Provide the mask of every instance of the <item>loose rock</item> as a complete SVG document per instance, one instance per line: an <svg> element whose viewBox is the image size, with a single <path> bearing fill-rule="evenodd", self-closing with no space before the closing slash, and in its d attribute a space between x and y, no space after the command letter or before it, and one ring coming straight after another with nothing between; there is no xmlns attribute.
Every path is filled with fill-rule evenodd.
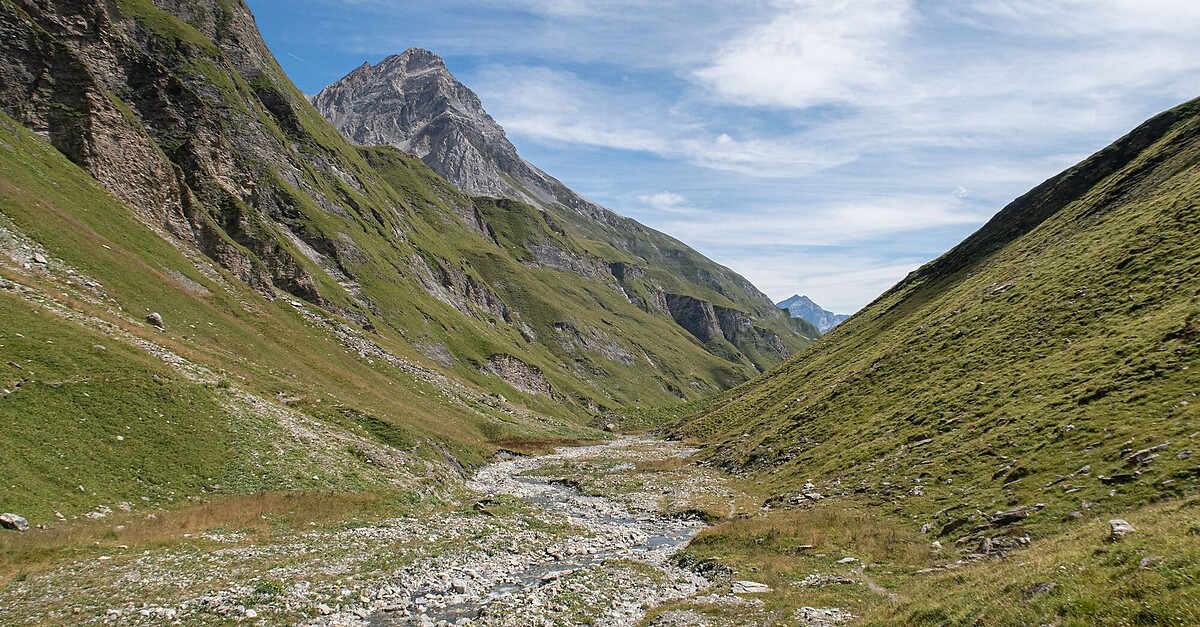
<svg viewBox="0 0 1200 627"><path fill-rule="evenodd" d="M1127 535L1134 532L1135 528L1129 523L1122 519L1113 519L1109 521L1110 531L1109 540L1112 541L1120 540Z"/></svg>
<svg viewBox="0 0 1200 627"><path fill-rule="evenodd" d="M1057 586L1057 582L1039 582L1028 587L1023 590L1023 597L1026 599L1030 599L1037 596L1050 594Z"/></svg>
<svg viewBox="0 0 1200 627"><path fill-rule="evenodd" d="M732 582L731 587L731 591L736 594L744 594L767 593L772 592L772 588L763 583L745 580Z"/></svg>
<svg viewBox="0 0 1200 627"><path fill-rule="evenodd" d="M12 513L4 513L0 515L0 527L7 529L23 532L27 531L29 527L28 521L22 516Z"/></svg>

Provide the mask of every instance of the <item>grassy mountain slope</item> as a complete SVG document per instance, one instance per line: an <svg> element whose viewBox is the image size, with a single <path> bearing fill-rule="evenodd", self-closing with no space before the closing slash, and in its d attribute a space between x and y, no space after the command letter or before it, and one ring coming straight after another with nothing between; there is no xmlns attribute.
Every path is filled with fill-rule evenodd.
<svg viewBox="0 0 1200 627"><path fill-rule="evenodd" d="M568 259L585 258L581 245L524 204L504 208L459 194L414 160L350 146L328 125L286 78L261 41L247 8L240 2L191 3L139 0L44 7L6 0L0 16L5 34L3 101L10 114L39 133L138 212L145 221L199 251L270 300L285 292L359 328L401 341L399 352L541 411L587 421L606 409L694 397L727 387L751 376L756 368L739 354L715 355L683 328L653 321L633 304L612 279L528 262L526 251L552 248ZM495 236L519 221L519 238L503 242Z"/></svg>
<svg viewBox="0 0 1200 627"><path fill-rule="evenodd" d="M467 198L411 157L389 149L357 149L344 141L291 85L262 43L249 12L241 2L33 3L5 0L0 5L0 104L0 220L2 348L0 455L10 475L2 508L21 512L36 524L127 501L133 508L166 506L203 495L281 490L396 491L417 499L510 440L600 437L584 425L608 410L702 395L744 381L755 369L714 355L680 327L642 312L607 282L521 262L530 245L551 240L567 252L579 248L527 205ZM167 322L162 332L145 321L153 310Z"/></svg>
<svg viewBox="0 0 1200 627"><path fill-rule="evenodd" d="M23 512L34 522L50 521L55 510L71 515L120 501L154 507L200 494L273 490L429 490L416 484L416 476L452 474L447 453L468 463L481 461L490 440L520 437L577 437L590 431L499 402L485 389L465 386L403 357L406 346L384 336L367 337L309 304L265 299L195 253L158 235L77 166L9 119L0 120L0 302L4 371L0 377L3 459L10 473L4 508ZM161 313L167 328L162 332L143 321L151 310Z"/></svg>
<svg viewBox="0 0 1200 627"><path fill-rule="evenodd" d="M1042 552L1074 556L1121 581L1147 580L1130 598L1080 574L1050 573L1063 585L1055 597L1033 607L1022 596L1019 568L1011 565L920 586L947 604L931 610L928 600L891 607L908 621L992 624L1074 617L1090 602L1104 621L1127 621L1145 606L1148 616L1168 617L1197 600L1194 581L1172 593L1187 577L1138 575L1136 551L1088 553L1105 520L1163 499L1196 495L1200 438L1200 246L1200 100L1159 115L1104 150L1013 202L961 245L917 271L802 354L769 373L724 395L673 430L708 442L708 460L752 477L773 507L804 509L818 503L802 494L817 493L857 507L868 506L916 543L921 527L967 561L1019 547L1028 533ZM1190 506L1143 514L1178 536L1158 538L1183 554L1195 556L1197 545L1179 525ZM960 584L970 582L997 600L970 606L980 598ZM989 611L1013 604L1004 621L989 621ZM1028 506L1007 522L996 512ZM998 591L998 572L1004 572L1010 587ZM902 557L877 555L882 562L906 563ZM1041 559L1018 554L1012 560Z"/></svg>
<svg viewBox="0 0 1200 627"><path fill-rule="evenodd" d="M511 199L535 207L539 212L517 211L516 219L546 224L554 235L522 229L522 263L571 272L609 285L645 312L676 323L722 360L762 370L779 362L818 336L812 326L783 316L765 295L736 273L709 260L681 242L587 200L521 158L497 122L486 113L479 98L449 72L443 60L430 51L415 48L387 58L375 66L365 63L312 98L314 104L349 140L361 145L388 145L417 154L428 166L458 187L475 195Z"/></svg>

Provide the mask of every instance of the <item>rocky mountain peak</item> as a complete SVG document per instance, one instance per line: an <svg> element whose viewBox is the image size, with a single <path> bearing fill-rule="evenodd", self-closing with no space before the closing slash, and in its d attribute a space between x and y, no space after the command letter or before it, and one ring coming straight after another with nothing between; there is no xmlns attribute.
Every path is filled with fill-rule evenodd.
<svg viewBox="0 0 1200 627"><path fill-rule="evenodd" d="M550 232L606 244L614 250L611 256L569 253L554 241L531 242L531 263L559 270L568 270L614 287L645 311L669 317L717 352L740 353L759 368L767 367L816 336L816 330L790 319L743 277L708 260L682 243L590 201L521 158L499 124L484 109L478 96L454 77L439 56L416 48L360 67L320 92L311 102L349 141L361 145L388 145L417 156L436 173L469 195L496 197L524 203L538 210L536 221L552 224ZM664 281L654 276L665 272L675 277Z"/></svg>
<svg viewBox="0 0 1200 627"><path fill-rule="evenodd" d="M812 324L823 334L850 317L846 314L836 314L825 309L805 295L795 295L777 304L779 308L786 310L792 317L802 319Z"/></svg>
<svg viewBox="0 0 1200 627"><path fill-rule="evenodd" d="M429 166L467 193L491 196L520 196L501 176L500 165L520 162L515 149L498 123L486 113L478 96L450 73L441 57L427 50L412 48L401 54L387 57L374 66L365 63L342 79L322 90L311 102L346 136L359 145L391 145L421 157Z"/></svg>

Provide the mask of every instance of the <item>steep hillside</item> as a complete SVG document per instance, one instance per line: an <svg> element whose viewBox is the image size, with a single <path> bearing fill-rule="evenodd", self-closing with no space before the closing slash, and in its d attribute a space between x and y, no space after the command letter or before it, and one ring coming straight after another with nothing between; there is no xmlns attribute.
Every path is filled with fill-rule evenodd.
<svg viewBox="0 0 1200 627"><path fill-rule="evenodd" d="M4 362L0 450L14 477L4 503L41 523L57 510L70 516L105 502L174 499L208 492L317 489L358 490L457 472L510 440L601 436L583 425L603 421L605 411L703 396L743 381L756 372L749 358L731 348L724 358L671 320L636 307L606 262L581 276L580 265L598 261L550 215L518 201L466 197L417 159L389 147L355 148L343 139L289 82L265 47L244 3L229 0L44 3L3 0L0 11L0 214ZM264 449L289 461L265 468ZM162 330L146 319L160 313Z"/></svg>
<svg viewBox="0 0 1200 627"><path fill-rule="evenodd" d="M289 82L262 43L247 8L240 2L181 3L134 0L42 6L9 0L0 14L4 56L0 68L0 98L9 114L45 138L165 236L200 252L269 301L285 293L358 328L401 342L405 355L543 411L586 420L606 409L690 398L726 388L751 376L760 354L779 357L804 339L756 326L736 307L699 306L699 316L714 336L698 338L667 319L636 305L643 274L665 270L630 266L622 282L613 273L627 257L598 258L589 249L594 243L569 236L555 218L521 203L467 198L433 174L420 161L383 148L356 149L343 140ZM734 348L725 338L752 338L745 351Z"/></svg>
<svg viewBox="0 0 1200 627"><path fill-rule="evenodd" d="M588 201L552 177L522 159L501 128L483 108L479 98L448 71L442 59L427 50L414 49L388 57L373 67L368 62L314 96L313 103L345 136L358 145L389 145L420 156L428 166L467 193L518 200L538 208L563 240L576 243L574 250L524 233L521 242L532 254L527 262L571 272L618 287L639 308L652 315L677 322L717 356L763 369L777 363L818 335L809 324L787 319L765 296L741 276L709 260L678 241Z"/></svg>
<svg viewBox="0 0 1200 627"><path fill-rule="evenodd" d="M729 393L673 430L708 442L707 460L754 478L771 508L831 511L831 502L867 505L897 536L940 540L951 560L984 560L1034 541L1033 554L1015 554L1008 566L983 567L908 588L924 600L880 610L889 622L1007 624L1025 621L1076 620L1091 608L1093 622L1194 621L1198 590L1187 583L1187 561L1200 547L1183 532L1194 497L1172 507L1138 508L1161 499L1196 496L1200 472L1200 349L1200 106L1198 99L1157 116L1102 151L1017 199L959 246L917 271L788 363ZM1124 550L1094 548L1113 517L1147 520L1149 536ZM1041 602L1028 601L1035 580L1058 582L1059 590ZM1048 557L1079 564L1079 574L1055 572ZM875 558L897 564L906 561L894 552ZM1179 551L1157 567L1165 552L1154 544ZM1024 571L1012 563L1037 564Z"/></svg>

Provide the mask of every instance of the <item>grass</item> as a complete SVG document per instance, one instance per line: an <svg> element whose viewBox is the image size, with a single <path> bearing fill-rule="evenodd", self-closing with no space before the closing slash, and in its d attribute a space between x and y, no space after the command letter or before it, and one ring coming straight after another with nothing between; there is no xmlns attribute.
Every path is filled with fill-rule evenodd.
<svg viewBox="0 0 1200 627"><path fill-rule="evenodd" d="M60 563L115 550L136 551L172 546L208 532L236 532L247 536L256 543L267 543L275 536L319 527L351 524L355 521L376 520L385 515L411 514L414 507L393 496L375 494L329 493L264 493L249 495L218 496L172 509L156 510L152 513L115 511L103 519L85 519L19 534L0 534L0 585L26 577Z"/></svg>
<svg viewBox="0 0 1200 627"><path fill-rule="evenodd" d="M974 624L1081 623L1088 607L1106 625L1188 621L1197 606L1190 586L1170 577L1153 585L1154 598L1125 599L1114 590L1141 586L1158 576L1123 564L1109 567L1090 542L1107 517L1175 510L1197 493L1196 447L1200 444L1200 356L1195 343L1200 334L1200 253L1194 235L1199 229L1200 106L1192 102L1160 118L1002 212L967 244L923 268L780 368L713 399L693 413L680 411L671 433L704 443L702 459L741 475L750 491L786 501L810 491L871 508L880 528L907 537L926 524L946 547L967 536L967 547L1005 531L985 526L996 512L1023 505L1044 504L1011 532L1031 536L1035 548L998 562L926 578L937 582L912 593L908 614L870 614L877 623ZM1019 562L1057 554L1060 564L1090 563L1100 575L1082 591L1074 610L1052 606L1059 589L1046 599L1022 600ZM1149 524L1145 540L1187 552L1177 527ZM725 560L758 555L731 528ZM793 521L775 513L753 524L775 529L786 538ZM786 563L758 556L763 574L787 567ZM894 582L901 594L915 579Z"/></svg>

